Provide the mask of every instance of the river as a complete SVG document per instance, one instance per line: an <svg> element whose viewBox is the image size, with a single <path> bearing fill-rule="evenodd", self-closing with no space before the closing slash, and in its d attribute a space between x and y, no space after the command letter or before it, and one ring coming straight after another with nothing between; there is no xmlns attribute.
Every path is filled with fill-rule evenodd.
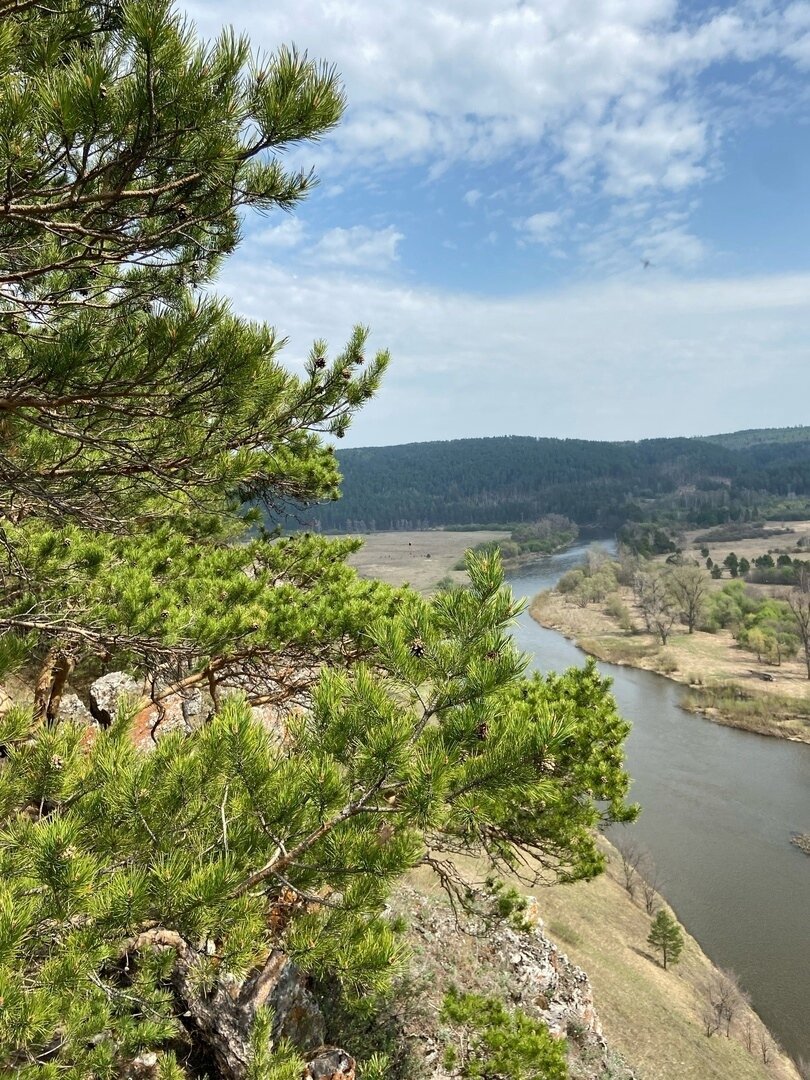
<svg viewBox="0 0 810 1080"><path fill-rule="evenodd" d="M633 780L630 798L643 806L641 818L627 830L651 855L661 875L660 889L683 923L717 965L734 971L764 1021L791 1055L810 1059L810 858L789 842L792 832L810 832L810 746L716 725L679 707L682 687L654 673L601 663L598 668L613 679L613 692L622 715L633 724L626 746L627 768ZM557 670L584 663L584 653L559 633L539 626L526 611L519 617L513 636L538 671ZM528 598L553 586L562 574L582 560L587 548L580 547L514 572L509 579L515 595Z"/></svg>

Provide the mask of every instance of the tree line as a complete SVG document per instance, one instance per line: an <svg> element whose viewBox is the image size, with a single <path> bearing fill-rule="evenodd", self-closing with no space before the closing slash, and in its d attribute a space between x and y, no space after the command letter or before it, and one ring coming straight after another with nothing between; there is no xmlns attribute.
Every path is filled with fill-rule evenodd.
<svg viewBox="0 0 810 1080"><path fill-rule="evenodd" d="M622 630L631 633L636 629L631 613L618 592L619 586L630 587L645 629L664 646L679 627L685 627L689 635L698 631L712 634L723 628L730 631L740 647L756 654L757 659L778 666L785 660L800 656L810 677L810 565L797 559L793 565L793 586L783 597L752 595L738 576L718 590L711 589L706 570L696 560L679 553L663 564L641 558L625 550L616 561L597 551L590 552L584 564L567 572L558 582L556 589L580 607L599 602ZM737 558L731 552L725 563L739 569Z"/></svg>
<svg viewBox="0 0 810 1080"><path fill-rule="evenodd" d="M341 501L319 505L307 518L322 531L366 531L530 522L550 513L566 515L581 528L614 532L627 522L658 518L707 527L731 520L754 520L777 503L804 506L810 494L810 435L805 441L762 443L731 448L703 439L660 439L620 443L524 437L470 439L338 450L336 456L343 480Z"/></svg>

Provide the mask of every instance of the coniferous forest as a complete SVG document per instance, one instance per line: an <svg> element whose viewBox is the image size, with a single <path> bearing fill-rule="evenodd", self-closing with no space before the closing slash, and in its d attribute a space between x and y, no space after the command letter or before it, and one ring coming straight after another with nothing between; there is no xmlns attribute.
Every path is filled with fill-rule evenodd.
<svg viewBox="0 0 810 1080"><path fill-rule="evenodd" d="M584 531L613 532L627 522L656 518L700 527L760 517L805 517L810 503L810 428L742 432L718 437L653 439L637 442L603 442L523 437L471 439L340 450L336 456L343 478L341 501L321 505L309 516L325 531L365 531L472 525L504 525L534 521L550 513L566 515Z"/></svg>

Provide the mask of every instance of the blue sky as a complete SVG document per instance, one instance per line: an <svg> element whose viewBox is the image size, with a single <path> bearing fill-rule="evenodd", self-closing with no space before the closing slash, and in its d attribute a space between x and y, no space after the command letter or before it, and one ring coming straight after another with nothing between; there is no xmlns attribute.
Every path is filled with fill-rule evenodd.
<svg viewBox="0 0 810 1080"><path fill-rule="evenodd" d="M390 348L394 359L384 388L351 427L345 446L482 435L521 434L619 439L810 423L810 0L708 4L670 0L362 0L193 1L184 5L205 36L229 21L263 51L290 42L334 63L343 74L349 105L342 127L322 143L296 151L292 160L316 166L322 185L295 213L247 222L245 242L219 280L241 313L273 323L289 340L285 357L294 368L314 338L325 337L336 351L357 321L371 326L373 346Z"/></svg>

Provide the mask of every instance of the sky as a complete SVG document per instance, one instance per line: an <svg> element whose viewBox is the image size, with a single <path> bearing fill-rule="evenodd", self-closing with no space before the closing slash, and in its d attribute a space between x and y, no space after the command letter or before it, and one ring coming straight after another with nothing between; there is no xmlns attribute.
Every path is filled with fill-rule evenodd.
<svg viewBox="0 0 810 1080"><path fill-rule="evenodd" d="M338 67L349 103L342 125L321 142L294 150L287 160L316 168L321 184L294 213L245 220L245 241L223 270L218 286L242 315L270 322L289 340L284 360L297 369L314 339L325 338L336 354L357 322L371 327L370 349L389 348L393 359L382 390L355 420L343 445L372 445L507 434L605 439L634 439L810 423L810 0L705 3L670 0L305 0L189 0L184 6L202 34L213 38L225 22L246 33L260 53L291 43Z"/></svg>

